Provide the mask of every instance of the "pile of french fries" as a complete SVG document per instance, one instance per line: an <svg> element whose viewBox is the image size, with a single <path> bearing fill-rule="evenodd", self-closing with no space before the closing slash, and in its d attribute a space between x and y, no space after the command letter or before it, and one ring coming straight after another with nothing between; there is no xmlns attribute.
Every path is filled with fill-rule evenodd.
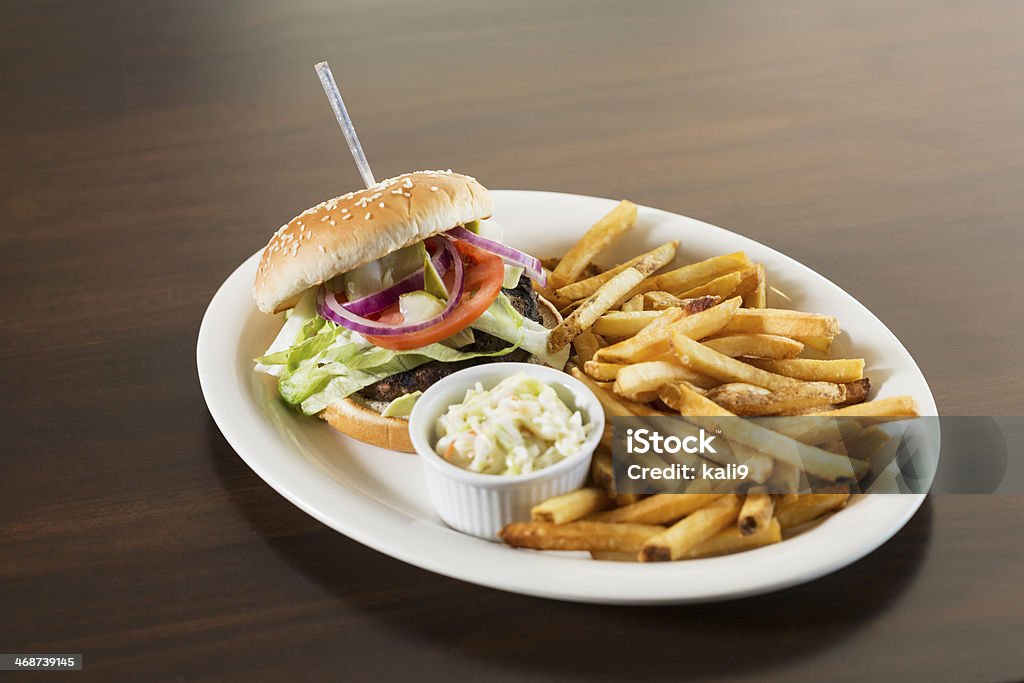
<svg viewBox="0 0 1024 683"><path fill-rule="evenodd" d="M609 417L681 415L698 426L701 418L739 416L751 419L728 422L729 457L743 456L753 482L773 491L801 491L810 479L827 493L770 495L752 488L744 494L688 493L643 496L616 492L612 475L609 431L594 457L589 487L544 502L533 509L532 521L508 525L499 535L510 546L536 549L589 551L595 559L650 562L698 558L736 552L781 541L786 532L844 507L850 497L850 485L871 470L870 456L883 448L889 438L874 422L917 416L917 404L907 395L873 401L863 359L825 359L841 327L834 317L766 307L767 284L764 264L754 263L740 251L665 270L676 259L679 243L673 240L604 271L594 263L601 252L635 225L638 207L624 200L589 230L562 258L544 261L551 272L543 295L560 309L564 319L549 337L552 352L573 344L569 371L594 391ZM801 420L801 416L836 416L858 420Z"/></svg>

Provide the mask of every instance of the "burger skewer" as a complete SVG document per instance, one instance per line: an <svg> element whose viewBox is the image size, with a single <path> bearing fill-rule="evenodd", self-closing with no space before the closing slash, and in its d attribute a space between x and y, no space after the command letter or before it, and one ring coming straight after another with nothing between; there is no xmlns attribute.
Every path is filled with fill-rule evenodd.
<svg viewBox="0 0 1024 683"><path fill-rule="evenodd" d="M315 65L315 69L317 73L335 116L344 135L363 181L367 188L377 184L361 145L339 89L327 62L322 62Z"/></svg>

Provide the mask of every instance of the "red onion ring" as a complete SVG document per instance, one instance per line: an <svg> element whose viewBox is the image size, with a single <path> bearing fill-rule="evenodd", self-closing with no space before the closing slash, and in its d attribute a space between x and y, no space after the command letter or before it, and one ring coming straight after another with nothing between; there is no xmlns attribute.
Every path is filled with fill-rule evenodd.
<svg viewBox="0 0 1024 683"><path fill-rule="evenodd" d="M409 292L423 289L425 280L424 268L422 267L401 280L390 286L361 298L341 304L346 310L359 316L366 316L381 312L398 301L400 295ZM443 277L452 263L452 257L442 244L439 244L436 252L429 255L438 275Z"/></svg>
<svg viewBox="0 0 1024 683"><path fill-rule="evenodd" d="M539 259L501 243L489 239L476 234L460 226L449 231L445 234L461 239L473 245L498 256L514 265L523 267L529 276L541 287L546 287L546 275Z"/></svg>
<svg viewBox="0 0 1024 683"><path fill-rule="evenodd" d="M438 315L424 321L408 324L392 324L371 320L351 312L338 300L336 294L321 285L317 293L317 310L321 317L360 334L380 336L391 336L415 332L431 327L446 319L456 308L464 292L464 266L453 239L442 235L444 249L449 255L454 268L454 282L445 309Z"/></svg>

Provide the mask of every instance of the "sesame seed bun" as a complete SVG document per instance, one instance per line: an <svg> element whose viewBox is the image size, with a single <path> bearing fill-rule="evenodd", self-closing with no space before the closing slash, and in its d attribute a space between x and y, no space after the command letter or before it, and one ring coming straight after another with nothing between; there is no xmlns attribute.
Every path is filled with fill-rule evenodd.
<svg viewBox="0 0 1024 683"><path fill-rule="evenodd" d="M408 431L408 420L404 418L382 416L381 412L388 404L384 402L369 400L355 394L348 398L333 402L318 416L336 429L359 441L383 448L411 453L415 452ZM556 327L562 320L557 308L543 297L538 295L539 312L542 324L549 329ZM535 361L531 355L531 363ZM496 358L499 362L503 358Z"/></svg>
<svg viewBox="0 0 1024 683"><path fill-rule="evenodd" d="M291 308L303 292L336 276L459 225L490 217L493 211L493 203L486 189L473 178L448 171L413 172L382 181L370 188L331 199L307 210L279 229L263 251L254 281L254 298L259 309L267 314Z"/></svg>

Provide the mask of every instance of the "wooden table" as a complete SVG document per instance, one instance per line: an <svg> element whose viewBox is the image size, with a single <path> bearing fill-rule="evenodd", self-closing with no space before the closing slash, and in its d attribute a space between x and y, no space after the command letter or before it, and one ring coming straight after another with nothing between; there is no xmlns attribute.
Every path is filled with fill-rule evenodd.
<svg viewBox="0 0 1024 683"><path fill-rule="evenodd" d="M259 480L230 449L207 413L196 377L194 351L201 314L222 279L294 212L360 183L311 67L319 59L331 60L379 178L413 168L451 167L472 173L492 188L531 188L621 197L693 216L759 239L823 272L874 311L915 354L944 414L1020 414L1023 393L1024 189L1024 4L1013 2L689 2L347 3L212 3L7 2L0 28L0 281L4 363L0 444L0 652L83 652L89 678L564 680L1009 680L1024 677L1024 549L1020 498L937 496L885 547L843 571L795 589L738 602L674 608L613 608L566 604L500 593L430 574L370 550L314 522Z"/></svg>

